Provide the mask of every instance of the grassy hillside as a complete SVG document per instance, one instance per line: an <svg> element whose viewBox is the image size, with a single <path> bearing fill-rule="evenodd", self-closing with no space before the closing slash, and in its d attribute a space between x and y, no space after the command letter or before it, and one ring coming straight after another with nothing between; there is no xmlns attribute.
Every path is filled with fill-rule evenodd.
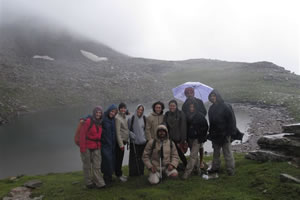
<svg viewBox="0 0 300 200"><path fill-rule="evenodd" d="M227 199L234 200L258 200L262 199L287 200L300 198L300 185L293 183L281 183L279 177L279 173L286 173L300 178L298 169L285 162L281 163L268 162L266 163L258 163L254 161L244 159L244 154L235 155L236 159L237 172L235 176L229 177L223 171L218 179L205 180L196 175L185 181L180 179L170 180L165 180L162 184L155 186L149 185L147 181L147 175L140 178L130 178L127 183L123 183L116 181L112 187L101 190L89 190L84 188L83 177L82 172L78 172L59 174L53 174L37 176L25 176L16 182L12 182L8 180L0 180L0 197L4 196L13 188L21 185L28 180L37 179L42 180L43 184L41 188L34 190L34 196L44 195L44 200L53 199L57 200L62 199L66 200L87 199L116 199L120 200L131 199L173 199L192 199L221 200ZM206 160L210 160L212 157L206 157ZM125 174L129 173L126 168Z"/></svg>
<svg viewBox="0 0 300 200"><path fill-rule="evenodd" d="M189 81L199 81L219 90L226 100L232 102L248 102L258 104L266 104L286 106L291 114L296 120L300 120L300 76L291 73L271 63L266 62L250 63L245 63L202 60L189 60L191 61L175 62L176 70L166 74L165 77L170 87L174 87L182 83Z"/></svg>

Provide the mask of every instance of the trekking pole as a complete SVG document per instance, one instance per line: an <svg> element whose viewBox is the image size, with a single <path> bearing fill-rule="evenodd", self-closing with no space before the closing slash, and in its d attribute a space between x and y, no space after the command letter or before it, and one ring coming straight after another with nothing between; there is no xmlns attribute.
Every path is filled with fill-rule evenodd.
<svg viewBox="0 0 300 200"><path fill-rule="evenodd" d="M161 145L160 158L160 182L162 182L162 163L163 153L162 146L163 144L161 140Z"/></svg>
<svg viewBox="0 0 300 200"><path fill-rule="evenodd" d="M132 141L134 151L136 163L138 172L138 175L142 175L140 173L139 164L137 156L136 147L134 142L135 141L131 139L131 143Z"/></svg>

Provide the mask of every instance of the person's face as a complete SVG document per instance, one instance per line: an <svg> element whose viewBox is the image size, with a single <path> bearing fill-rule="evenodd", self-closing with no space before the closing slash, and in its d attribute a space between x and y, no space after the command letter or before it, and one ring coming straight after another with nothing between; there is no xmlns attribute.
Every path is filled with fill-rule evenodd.
<svg viewBox="0 0 300 200"><path fill-rule="evenodd" d="M119 109L120 113L125 114L127 109L126 107L123 107Z"/></svg>
<svg viewBox="0 0 300 200"><path fill-rule="evenodd" d="M117 113L117 110L112 110L111 112L110 110L109 116L110 118L114 118Z"/></svg>
<svg viewBox="0 0 300 200"><path fill-rule="evenodd" d="M170 103L169 105L169 109L171 112L175 112L177 107L175 103Z"/></svg>
<svg viewBox="0 0 300 200"><path fill-rule="evenodd" d="M192 91L188 91L187 90L186 95L187 98L194 97L194 92Z"/></svg>
<svg viewBox="0 0 300 200"><path fill-rule="evenodd" d="M210 97L210 101L213 103L216 103L217 101L216 95L214 94L213 93Z"/></svg>
<svg viewBox="0 0 300 200"><path fill-rule="evenodd" d="M100 119L102 115L102 112L100 111L96 111L95 115L96 119Z"/></svg>
<svg viewBox="0 0 300 200"><path fill-rule="evenodd" d="M192 104L189 106L189 110L192 114L195 110L195 108L194 104Z"/></svg>
<svg viewBox="0 0 300 200"><path fill-rule="evenodd" d="M160 104L156 104L154 108L156 114L160 114L162 110L162 106Z"/></svg>
<svg viewBox="0 0 300 200"><path fill-rule="evenodd" d="M140 117L143 115L144 109L142 106L140 106L137 111L137 116Z"/></svg>
<svg viewBox="0 0 300 200"><path fill-rule="evenodd" d="M166 134L166 132L165 131L161 129L162 130L158 130L158 134L159 138L165 138Z"/></svg>

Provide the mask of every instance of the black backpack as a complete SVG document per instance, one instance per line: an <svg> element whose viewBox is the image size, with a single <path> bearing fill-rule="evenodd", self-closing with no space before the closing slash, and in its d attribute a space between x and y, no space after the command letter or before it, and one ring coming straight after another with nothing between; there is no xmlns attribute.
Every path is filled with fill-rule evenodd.
<svg viewBox="0 0 300 200"><path fill-rule="evenodd" d="M129 130L132 131L133 131L133 125L135 117L135 115L133 115L131 119L131 122ZM143 115L144 125L144 131L146 128L146 119L145 115Z"/></svg>

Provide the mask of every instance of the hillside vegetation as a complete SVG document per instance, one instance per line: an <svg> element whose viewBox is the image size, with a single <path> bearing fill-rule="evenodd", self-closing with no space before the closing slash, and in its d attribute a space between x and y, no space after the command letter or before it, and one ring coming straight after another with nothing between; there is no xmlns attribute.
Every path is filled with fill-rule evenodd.
<svg viewBox="0 0 300 200"><path fill-rule="evenodd" d="M176 62L175 70L165 75L165 79L167 80L169 87L173 87L187 81L199 81L216 89L218 89L225 99L230 102L250 103L264 105L275 105L287 107L289 112L296 120L300 120L300 76L291 73L283 68L268 62L247 63L235 62L229 62L210 60L191 60L179 62Z"/></svg>

